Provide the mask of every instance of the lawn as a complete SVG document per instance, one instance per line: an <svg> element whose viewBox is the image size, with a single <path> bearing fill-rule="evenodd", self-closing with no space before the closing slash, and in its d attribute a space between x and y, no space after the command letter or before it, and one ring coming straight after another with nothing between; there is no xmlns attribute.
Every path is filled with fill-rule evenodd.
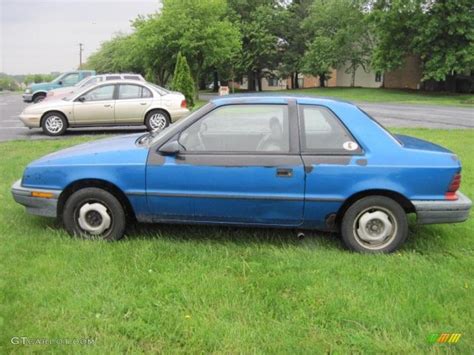
<svg viewBox="0 0 474 355"><path fill-rule="evenodd" d="M110 353L114 352L257 353L418 353L433 352L474 353L474 277L474 219L458 225L411 226L409 240L400 252L390 255L361 255L345 251L336 236L313 232L300 242L292 231L278 230L177 226L138 226L131 231L127 239L117 243L94 242L72 239L52 220L26 215L22 207L14 203L10 195L10 185L20 177L26 164L36 157L92 138L70 138L53 141L19 141L0 144L0 353L41 351ZM474 130L449 130L397 129L397 131L428 139L448 147L458 153L464 164L462 191L474 198ZM11 345L12 336L26 336L32 338L90 338L96 342L92 345ZM463 334L457 345L430 345L426 339L433 332L457 332Z"/></svg>
<svg viewBox="0 0 474 355"><path fill-rule="evenodd" d="M470 94L461 94L441 92L427 92L411 90L407 90L366 88L334 88L318 88L291 90L286 90L281 92L287 93L330 97L352 101L364 102L398 103L413 104L446 105L452 105L470 107L474 106L474 95Z"/></svg>

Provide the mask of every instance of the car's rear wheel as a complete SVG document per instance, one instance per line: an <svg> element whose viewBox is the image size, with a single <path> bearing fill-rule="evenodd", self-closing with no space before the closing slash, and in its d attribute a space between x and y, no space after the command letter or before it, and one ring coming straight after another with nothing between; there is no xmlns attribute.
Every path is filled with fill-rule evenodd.
<svg viewBox="0 0 474 355"><path fill-rule="evenodd" d="M50 112L45 115L42 119L42 129L44 133L50 136L59 136L65 133L67 129L67 122L66 117L62 114L58 112Z"/></svg>
<svg viewBox="0 0 474 355"><path fill-rule="evenodd" d="M148 130L151 131L158 131L162 130L167 127L170 123L170 119L169 114L162 110L152 110L146 115L145 120L145 126L146 124Z"/></svg>
<svg viewBox="0 0 474 355"><path fill-rule="evenodd" d="M67 200L64 206L62 217L65 228L71 235L89 239L98 239L110 241L121 239L124 235L126 224L126 218L124 209L119 200L109 192L99 188L84 188L73 193Z"/></svg>
<svg viewBox="0 0 474 355"><path fill-rule="evenodd" d="M395 251L403 244L407 237L408 233L408 225L406 213L400 205L395 201L387 197L381 196L370 196L361 199L352 204L346 211L343 217L341 227L341 232L344 243L348 248L359 252L378 253L387 253Z"/></svg>
<svg viewBox="0 0 474 355"><path fill-rule="evenodd" d="M46 94L42 94L42 93L40 94L36 94L33 99L34 104L35 103L38 103L42 101L46 98Z"/></svg>

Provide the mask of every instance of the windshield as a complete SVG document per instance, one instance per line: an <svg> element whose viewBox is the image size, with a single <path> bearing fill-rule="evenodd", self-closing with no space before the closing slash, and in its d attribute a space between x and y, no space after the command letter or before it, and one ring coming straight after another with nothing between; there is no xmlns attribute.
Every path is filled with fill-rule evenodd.
<svg viewBox="0 0 474 355"><path fill-rule="evenodd" d="M53 80L51 81L53 82L57 82L61 80L66 74L67 73L62 73L64 74L61 74Z"/></svg>
<svg viewBox="0 0 474 355"><path fill-rule="evenodd" d="M76 87L80 87L88 83L86 82L89 81L91 78L92 77L87 77L83 79L74 85Z"/></svg>
<svg viewBox="0 0 474 355"><path fill-rule="evenodd" d="M170 125L164 129L160 131L156 131L148 133L140 138L139 141L142 144L146 144L150 146L166 135L170 132L177 132L182 127L186 126L188 121L193 120L197 116L199 116L210 109L211 103L208 103L197 110L193 112L188 116ZM175 133L170 133L173 134Z"/></svg>
<svg viewBox="0 0 474 355"><path fill-rule="evenodd" d="M149 83L149 85L153 87L155 90L156 91L161 95L162 95L162 96L170 93L170 91L155 84Z"/></svg>

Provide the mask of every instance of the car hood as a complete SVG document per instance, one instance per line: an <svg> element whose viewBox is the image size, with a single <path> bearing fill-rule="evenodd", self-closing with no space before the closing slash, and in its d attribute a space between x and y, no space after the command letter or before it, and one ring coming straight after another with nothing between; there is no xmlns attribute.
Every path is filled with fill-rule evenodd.
<svg viewBox="0 0 474 355"><path fill-rule="evenodd" d="M141 146L136 144L137 139L144 134L142 133L120 136L98 140L78 145L49 154L31 163L29 167L42 166L55 166L60 165L64 166L73 165L98 165L145 164L147 159L148 151L147 146Z"/></svg>
<svg viewBox="0 0 474 355"><path fill-rule="evenodd" d="M48 87L52 84L48 82L43 82L41 83L36 83L29 85L29 89L30 87L33 91L47 88Z"/></svg>
<svg viewBox="0 0 474 355"><path fill-rule="evenodd" d="M422 150L428 151L448 153L452 153L451 151L439 145L417 138L409 136L403 135L395 135L397 139L401 142L404 148Z"/></svg>

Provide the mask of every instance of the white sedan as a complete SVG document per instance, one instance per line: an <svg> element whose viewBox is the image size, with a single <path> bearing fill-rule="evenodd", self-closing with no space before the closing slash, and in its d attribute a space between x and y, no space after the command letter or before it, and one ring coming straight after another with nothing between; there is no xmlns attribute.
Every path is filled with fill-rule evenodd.
<svg viewBox="0 0 474 355"><path fill-rule="evenodd" d="M185 116L189 113L184 95L178 92L172 92L153 84L134 80L118 80L104 82L91 86L58 100L49 100L28 106L20 115L20 120L29 128L42 128L44 133L53 136L58 136L64 134L68 127L115 126L146 125L149 130L160 130L179 119Z"/></svg>

